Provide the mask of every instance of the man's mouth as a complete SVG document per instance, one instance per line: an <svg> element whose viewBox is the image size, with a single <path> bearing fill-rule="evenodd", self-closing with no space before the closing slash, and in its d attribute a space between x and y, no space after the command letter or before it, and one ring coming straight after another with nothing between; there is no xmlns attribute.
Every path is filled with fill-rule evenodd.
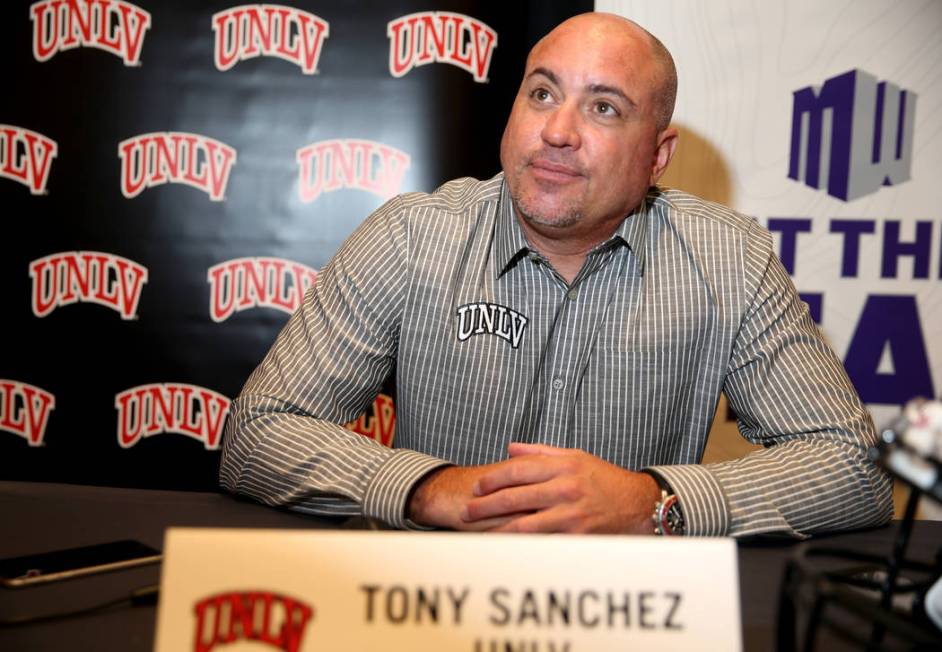
<svg viewBox="0 0 942 652"><path fill-rule="evenodd" d="M580 169L565 164L559 163L544 159L536 159L530 161L529 166L534 174L537 178L560 183L570 182L578 179L584 176Z"/></svg>

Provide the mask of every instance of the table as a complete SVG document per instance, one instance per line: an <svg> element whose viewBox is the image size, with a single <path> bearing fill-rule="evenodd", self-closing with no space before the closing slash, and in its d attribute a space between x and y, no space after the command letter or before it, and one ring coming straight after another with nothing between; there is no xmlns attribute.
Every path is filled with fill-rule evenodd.
<svg viewBox="0 0 942 652"><path fill-rule="evenodd" d="M94 487L61 484L0 481L0 517L4 526L0 538L0 558L134 537L156 548L162 548L164 529L170 526L311 529L333 528L362 529L370 525L363 519L314 518L272 508L221 493L186 492ZM12 628L0 628L0 651L93 650L151 651L157 618L155 606L121 607L84 616ZM798 542L779 540L739 542L740 588L744 650L774 650L779 585L786 560L797 550ZM0 618L51 612L95 604L128 594L134 589L159 583L159 567L149 566L24 589L0 589ZM815 538L813 542L889 555L898 524L886 528ZM910 556L930 560L942 543L942 522L924 521L917 523L910 546Z"/></svg>

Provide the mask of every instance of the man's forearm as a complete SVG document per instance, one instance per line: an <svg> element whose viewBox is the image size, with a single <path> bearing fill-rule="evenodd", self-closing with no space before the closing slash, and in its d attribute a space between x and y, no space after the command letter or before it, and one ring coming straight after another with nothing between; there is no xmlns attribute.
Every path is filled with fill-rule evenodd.
<svg viewBox="0 0 942 652"><path fill-rule="evenodd" d="M892 518L891 482L887 476L867 459L865 453L857 446L825 440L788 442L755 452L740 459L700 466L672 466L654 467L655 471L668 481L680 499L689 533L697 535L726 535L740 537L762 534L779 534L800 538L814 533L879 525Z"/></svg>
<svg viewBox="0 0 942 652"><path fill-rule="evenodd" d="M405 499L416 480L444 461L411 451L390 449L334 423L290 411L284 403L268 398L247 394L234 402L227 428L220 472L220 483L231 491L248 495L269 505L280 505L308 513L328 515L363 515L388 522L397 527L405 527Z"/></svg>

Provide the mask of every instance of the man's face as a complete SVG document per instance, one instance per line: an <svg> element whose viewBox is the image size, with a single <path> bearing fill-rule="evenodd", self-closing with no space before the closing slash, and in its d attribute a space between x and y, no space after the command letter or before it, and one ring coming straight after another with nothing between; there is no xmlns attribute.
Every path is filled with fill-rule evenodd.
<svg viewBox="0 0 942 652"><path fill-rule="evenodd" d="M634 36L620 25L596 24L591 20L572 20L555 30L531 51L525 74L502 139L501 162L518 214L532 226L556 233L595 234L605 237L636 207L663 170L673 149L673 130L657 132L654 93L658 84L658 66L651 58L649 45L642 35ZM667 161L658 155L666 133L669 137Z"/></svg>

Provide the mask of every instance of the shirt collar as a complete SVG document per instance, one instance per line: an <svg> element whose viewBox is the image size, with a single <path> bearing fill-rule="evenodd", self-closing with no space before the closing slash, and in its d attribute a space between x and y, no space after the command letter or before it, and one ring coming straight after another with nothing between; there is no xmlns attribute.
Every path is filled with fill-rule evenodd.
<svg viewBox="0 0 942 652"><path fill-rule="evenodd" d="M641 204L625 218L616 230L612 237L622 239L628 246L632 253L638 260L640 273L643 275L645 264L645 248L649 207L649 196L642 200Z"/></svg>
<svg viewBox="0 0 942 652"><path fill-rule="evenodd" d="M496 274L498 278L518 260L529 251L529 247L521 228L515 216L507 183L506 178L502 181L495 233Z"/></svg>
<svg viewBox="0 0 942 652"><path fill-rule="evenodd" d="M495 232L496 276L498 278L531 250L525 236L515 215L506 179L502 180ZM595 248L600 250L614 240L623 241L637 258L643 273L645 259L644 248L646 237L647 215L649 208L650 195L643 200L639 206L623 220L609 240ZM651 192L657 192L654 187Z"/></svg>

